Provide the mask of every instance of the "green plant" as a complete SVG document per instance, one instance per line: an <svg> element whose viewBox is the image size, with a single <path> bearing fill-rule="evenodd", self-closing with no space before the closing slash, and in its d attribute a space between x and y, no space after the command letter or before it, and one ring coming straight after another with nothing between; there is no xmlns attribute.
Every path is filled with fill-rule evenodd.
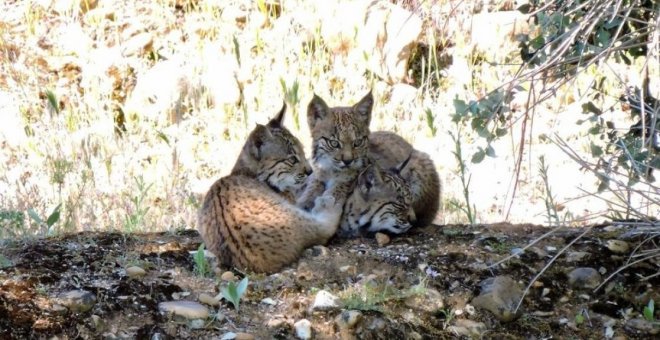
<svg viewBox="0 0 660 340"><path fill-rule="evenodd" d="M435 137L437 132L437 128L435 126L435 116L430 109L426 108L425 113L427 125L429 128L433 137Z"/></svg>
<svg viewBox="0 0 660 340"><path fill-rule="evenodd" d="M643 317L648 321L653 322L655 318L654 317L654 300L652 299L650 299L648 303L643 309Z"/></svg>
<svg viewBox="0 0 660 340"><path fill-rule="evenodd" d="M284 96L286 102L288 103L292 110L292 114L294 122L296 129L300 130L299 117L299 113L297 107L300 101L299 94L298 95L299 87L299 83L297 78L290 87L288 86L283 78L280 78L280 82Z"/></svg>
<svg viewBox="0 0 660 340"><path fill-rule="evenodd" d="M0 255L0 269L5 268L6 268L12 265L12 263L8 258L1 254Z"/></svg>
<svg viewBox="0 0 660 340"><path fill-rule="evenodd" d="M585 318L582 312L578 312L580 313L576 314L574 320L576 325L580 325L584 323L585 319Z"/></svg>
<svg viewBox="0 0 660 340"><path fill-rule="evenodd" d="M45 92L46 97L51 107L55 112L55 113L59 115L60 114L60 110L59 103L55 94L55 93L48 89Z"/></svg>
<svg viewBox="0 0 660 340"><path fill-rule="evenodd" d="M54 231L54 225L59 221L60 217L60 209L63 204L58 204L53 210L49 216L44 221L34 209L30 208L27 211L28 215L40 226L44 226L45 225L47 232L50 236Z"/></svg>
<svg viewBox="0 0 660 340"><path fill-rule="evenodd" d="M443 329L445 329L450 325L453 320L455 316L454 310L450 308L444 308L446 309L441 309L436 311L436 316L440 317L443 321L442 323L443 325Z"/></svg>
<svg viewBox="0 0 660 340"><path fill-rule="evenodd" d="M247 275L237 284L234 282L229 282L226 287L221 287L221 294L224 299L232 303L235 309L238 311L241 298L245 293L248 286L249 281Z"/></svg>
<svg viewBox="0 0 660 340"><path fill-rule="evenodd" d="M196 252L194 256L195 267L194 270L196 274L202 277L206 277L210 274L211 270L210 271L210 266L205 256L205 244L201 243Z"/></svg>
<svg viewBox="0 0 660 340"><path fill-rule="evenodd" d="M470 185L471 175L468 176L467 171L467 167L463 156L461 140L462 139L460 125L456 122L456 135L449 131L450 136L454 142L455 150L452 152L457 162L459 174L461 181L465 203L461 203L450 201L450 203L454 202L457 206L453 206L458 210L463 211L467 217L470 224L476 224L476 206L470 202L469 185Z"/></svg>
<svg viewBox="0 0 660 340"><path fill-rule="evenodd" d="M131 197L131 201L133 204L133 210L125 216L124 229L127 232L135 232L144 226L146 214L148 213L150 207L145 207L144 202L153 184L146 184L142 176L134 178L138 190L138 194Z"/></svg>
<svg viewBox="0 0 660 340"><path fill-rule="evenodd" d="M554 199L549 181L548 174L548 167L545 162L545 157L540 155L539 160L539 173L543 181L544 185L544 199L546 210L548 225L559 225L560 221L557 209L557 205Z"/></svg>
<svg viewBox="0 0 660 340"><path fill-rule="evenodd" d="M358 310L384 312L382 305L390 301L402 300L411 296L425 294L427 282L425 277L419 283L404 290L399 290L395 288L390 284L386 282L381 283L373 281L369 281L364 284L354 287L349 288L343 292L340 296L344 308Z"/></svg>
<svg viewBox="0 0 660 340"><path fill-rule="evenodd" d="M0 210L0 240L7 238L11 238L18 235L24 231L25 225L25 218L24 213L20 211L6 210Z"/></svg>

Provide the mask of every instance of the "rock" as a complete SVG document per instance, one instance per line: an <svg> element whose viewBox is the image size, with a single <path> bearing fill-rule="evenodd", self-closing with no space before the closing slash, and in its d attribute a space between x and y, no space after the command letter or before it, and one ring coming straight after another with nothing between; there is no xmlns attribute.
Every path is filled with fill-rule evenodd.
<svg viewBox="0 0 660 340"><path fill-rule="evenodd" d="M311 308L313 310L327 310L334 309L339 307L339 299L335 296L328 292L324 290L319 290L316 295L313 304Z"/></svg>
<svg viewBox="0 0 660 340"><path fill-rule="evenodd" d="M188 327L192 329L201 329L205 328L205 325L206 321L202 319L193 319L188 323Z"/></svg>
<svg viewBox="0 0 660 340"><path fill-rule="evenodd" d="M408 61L412 51L422 31L422 20L415 14L397 5L384 1L376 1L369 5L363 27L358 32L358 45L362 50L364 55L369 55L368 68L391 85L408 81Z"/></svg>
<svg viewBox="0 0 660 340"><path fill-rule="evenodd" d="M220 300L217 298L205 293L200 293L198 297L199 302L212 306L217 306L220 304Z"/></svg>
<svg viewBox="0 0 660 340"><path fill-rule="evenodd" d="M375 236L377 244L382 247L382 246L387 245L390 241L390 237L387 235L383 233L376 233Z"/></svg>
<svg viewBox="0 0 660 340"><path fill-rule="evenodd" d="M433 313L439 310L443 309L444 305L443 301L443 297L437 290L430 288L425 288L422 294L412 295L406 298L404 302L406 306L415 310L422 311L428 313Z"/></svg>
<svg viewBox="0 0 660 340"><path fill-rule="evenodd" d="M490 13L478 13L473 16L471 35L471 39L473 48L490 56L498 54L502 45L514 40L517 34L529 32L528 16L518 11L499 11Z"/></svg>
<svg viewBox="0 0 660 340"><path fill-rule="evenodd" d="M149 50L153 43L153 34L148 32L142 32L144 33L139 33L131 37L123 44L122 49L123 55L126 57L138 54L143 51Z"/></svg>
<svg viewBox="0 0 660 340"><path fill-rule="evenodd" d="M221 274L220 279L223 281L234 281L236 278L234 273L230 271L226 271Z"/></svg>
<svg viewBox="0 0 660 340"><path fill-rule="evenodd" d="M88 291L82 290L73 290L60 294L58 299L60 304L66 307L70 310L74 312L85 312L91 309L95 305L96 299L96 295Z"/></svg>
<svg viewBox="0 0 660 340"><path fill-rule="evenodd" d="M91 323L95 331L100 332L102 331L105 325L105 323L103 319L100 316L96 315L92 315L91 318Z"/></svg>
<svg viewBox="0 0 660 340"><path fill-rule="evenodd" d="M237 333L235 333L235 340L254 340L255 338L255 336L249 333L239 332Z"/></svg>
<svg viewBox="0 0 660 340"><path fill-rule="evenodd" d="M326 257L329 255L329 251L327 247L321 245L317 245L312 247L307 250L312 257Z"/></svg>
<svg viewBox="0 0 660 340"><path fill-rule="evenodd" d="M481 294L472 300L472 304L477 308L488 310L500 321L507 322L514 320L521 314L519 309L517 312L515 310L520 300L523 296L523 291L520 285L508 276L498 276L498 277L486 279L480 284L481 288Z"/></svg>
<svg viewBox="0 0 660 340"><path fill-rule="evenodd" d="M470 338L480 338L487 330L485 323L470 320L468 319L457 319L454 324L454 325L449 327L449 330L455 334L460 336L464 336Z"/></svg>
<svg viewBox="0 0 660 340"><path fill-rule="evenodd" d="M591 254L587 252L579 251L571 251L573 252L568 252L566 255L566 262L572 263L574 262L578 262L589 259L591 256Z"/></svg>
<svg viewBox="0 0 660 340"><path fill-rule="evenodd" d="M137 266L132 266L125 269L126 273L126 274L129 278L136 279L142 277L146 275L146 271L142 268Z"/></svg>
<svg viewBox="0 0 660 340"><path fill-rule="evenodd" d="M160 311L166 313L181 316L187 319L205 319L208 317L209 313L208 309L204 306L199 303L192 301L171 301L167 302L161 302L158 306Z"/></svg>
<svg viewBox="0 0 660 340"><path fill-rule="evenodd" d="M591 289L595 288L599 285L602 280L601 274L597 270L593 268L587 267L583 267L572 270L568 275L568 279L569 285L575 288L582 289Z"/></svg>
<svg viewBox="0 0 660 340"><path fill-rule="evenodd" d="M362 320L362 314L360 311L352 310L346 310L339 314L335 319L335 323L338 327L341 330L354 328L357 323Z"/></svg>
<svg viewBox="0 0 660 340"><path fill-rule="evenodd" d="M346 266L339 267L339 271L351 275L356 275L357 273L357 268L354 266L350 265L346 265Z"/></svg>
<svg viewBox="0 0 660 340"><path fill-rule="evenodd" d="M311 339L312 337L312 333L311 322L306 319L302 319L294 323L295 332L297 337L300 339Z"/></svg>
<svg viewBox="0 0 660 340"><path fill-rule="evenodd" d="M626 322L625 328L635 332L637 332L648 335L655 335L660 334L660 325L652 322L645 319L639 318L634 318L636 319L631 319Z"/></svg>
<svg viewBox="0 0 660 340"><path fill-rule="evenodd" d="M267 297L269 298L265 298L260 301L263 304L274 306L277 305L277 301L273 300L274 299Z"/></svg>
<svg viewBox="0 0 660 340"><path fill-rule="evenodd" d="M628 242L620 240L608 240L606 244L607 248L614 253L621 254L625 254L629 252L630 246Z"/></svg>

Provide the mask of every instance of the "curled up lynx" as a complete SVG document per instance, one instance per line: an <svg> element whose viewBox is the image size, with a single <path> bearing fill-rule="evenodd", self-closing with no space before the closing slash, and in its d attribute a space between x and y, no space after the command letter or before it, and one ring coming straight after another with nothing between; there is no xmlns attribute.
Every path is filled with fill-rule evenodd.
<svg viewBox="0 0 660 340"><path fill-rule="evenodd" d="M217 256L220 263L225 266L233 266L258 272L274 272L296 260L304 249L310 246L327 242L336 232L344 199L332 188L317 197L313 211L306 211L297 207L281 193L296 192L310 173L310 168L305 158L301 144L282 124L285 106L267 125L258 125L250 134L231 173L215 182L207 192L198 216L198 229L208 249Z"/></svg>
<svg viewBox="0 0 660 340"><path fill-rule="evenodd" d="M319 96L314 96L308 107L307 117L313 141L312 163L314 170L303 193L298 199L298 204L308 210L313 204L313 198L323 192L326 185L336 180L353 181L356 185L346 192L347 198L339 232L339 236L354 237L362 234L383 231L396 234L404 233L412 226L424 226L432 222L439 208L440 194L440 180L432 160L428 155L415 149L401 137L391 132L380 131L371 133L369 129L373 104L371 92L352 107L329 107Z"/></svg>

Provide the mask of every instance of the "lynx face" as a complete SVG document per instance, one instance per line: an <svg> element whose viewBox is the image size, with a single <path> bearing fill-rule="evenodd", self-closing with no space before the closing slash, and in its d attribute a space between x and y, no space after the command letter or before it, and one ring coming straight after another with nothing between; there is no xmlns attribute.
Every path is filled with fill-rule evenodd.
<svg viewBox="0 0 660 340"><path fill-rule="evenodd" d="M246 173L256 177L259 181L267 183L270 187L279 192L289 192L294 193L301 189L312 170L310 165L305 156L302 145L298 139L289 132L282 124L283 117L285 110L285 105L274 119L265 125L258 125L250 134L232 174L239 173Z"/></svg>
<svg viewBox="0 0 660 340"><path fill-rule="evenodd" d="M307 118L313 141L313 151L312 158L315 165L319 170L332 172L361 171L368 163L368 144L369 126L373 101L371 91L353 107L335 107L331 108L319 97L315 95L313 99L308 106Z"/></svg>
<svg viewBox="0 0 660 340"><path fill-rule="evenodd" d="M386 171L381 170L375 165L371 165L359 175L357 186L345 204L344 213L338 234L342 237L353 237L370 234L377 232L387 232L393 234L402 234L412 227L411 222L415 220L415 216L412 206L412 193L399 173L401 169L393 169Z"/></svg>

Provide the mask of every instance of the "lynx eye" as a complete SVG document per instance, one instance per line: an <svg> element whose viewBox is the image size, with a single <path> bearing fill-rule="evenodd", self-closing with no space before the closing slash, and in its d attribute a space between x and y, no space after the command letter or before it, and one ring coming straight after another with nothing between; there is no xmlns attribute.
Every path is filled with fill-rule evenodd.
<svg viewBox="0 0 660 340"><path fill-rule="evenodd" d="M366 139L365 136L354 141L353 144L354 147L360 147L364 145Z"/></svg>
<svg viewBox="0 0 660 340"><path fill-rule="evenodd" d="M337 149L340 148L341 145L340 144L337 140L324 138L327 144L328 144L333 148Z"/></svg>
<svg viewBox="0 0 660 340"><path fill-rule="evenodd" d="M293 165L297 164L299 161L298 157L294 155L289 157L288 161Z"/></svg>

